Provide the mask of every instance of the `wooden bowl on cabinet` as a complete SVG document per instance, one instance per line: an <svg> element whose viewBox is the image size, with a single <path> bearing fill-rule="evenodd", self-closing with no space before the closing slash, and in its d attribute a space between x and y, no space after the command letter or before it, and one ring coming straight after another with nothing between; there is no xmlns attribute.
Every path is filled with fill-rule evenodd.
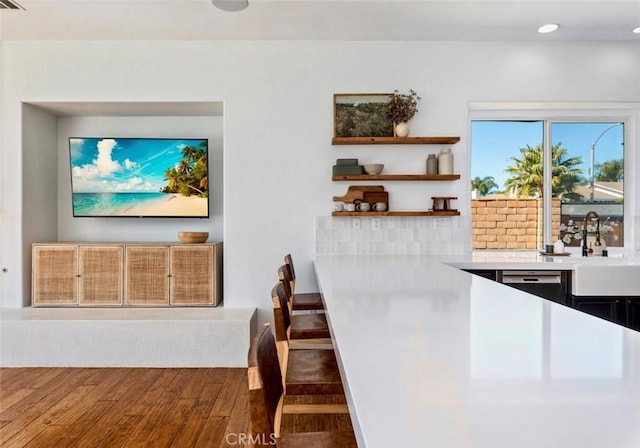
<svg viewBox="0 0 640 448"><path fill-rule="evenodd" d="M203 243L207 241L210 232L188 232L178 232L178 237L181 242L186 244Z"/></svg>

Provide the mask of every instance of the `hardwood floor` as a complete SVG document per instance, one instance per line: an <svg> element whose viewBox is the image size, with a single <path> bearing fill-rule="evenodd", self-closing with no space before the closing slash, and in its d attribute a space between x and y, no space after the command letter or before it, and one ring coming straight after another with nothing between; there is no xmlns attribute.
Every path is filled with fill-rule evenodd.
<svg viewBox="0 0 640 448"><path fill-rule="evenodd" d="M246 369L111 368L0 368L0 447L58 448L171 447L204 447L211 448L244 446L243 435L249 434L249 417ZM343 416L284 416L282 432L296 432L352 428L349 417Z"/></svg>

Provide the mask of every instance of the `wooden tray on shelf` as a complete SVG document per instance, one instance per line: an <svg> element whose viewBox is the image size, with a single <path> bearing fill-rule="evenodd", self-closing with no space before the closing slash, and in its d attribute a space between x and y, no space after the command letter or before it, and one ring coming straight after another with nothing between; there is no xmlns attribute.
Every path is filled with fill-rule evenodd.
<svg viewBox="0 0 640 448"><path fill-rule="evenodd" d="M363 201L365 193L378 192L384 192L384 186L376 185L372 185L368 186L349 186L346 194L342 196L334 196L332 201L338 201L346 203L354 203L357 201Z"/></svg>

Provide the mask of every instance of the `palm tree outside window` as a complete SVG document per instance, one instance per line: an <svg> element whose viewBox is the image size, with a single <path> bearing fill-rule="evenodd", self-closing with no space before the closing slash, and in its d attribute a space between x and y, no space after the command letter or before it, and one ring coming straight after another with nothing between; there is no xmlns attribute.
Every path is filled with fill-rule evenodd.
<svg viewBox="0 0 640 448"><path fill-rule="evenodd" d="M538 249L560 237L569 246L580 246L582 219L588 210L595 210L602 218L602 231L608 247L624 246L624 165L623 124L616 122L587 122L539 120L516 121L512 120L473 120L471 124L471 172L473 239L474 249ZM545 175L551 176L549 198L545 198ZM545 162L552 166L545 170Z"/></svg>

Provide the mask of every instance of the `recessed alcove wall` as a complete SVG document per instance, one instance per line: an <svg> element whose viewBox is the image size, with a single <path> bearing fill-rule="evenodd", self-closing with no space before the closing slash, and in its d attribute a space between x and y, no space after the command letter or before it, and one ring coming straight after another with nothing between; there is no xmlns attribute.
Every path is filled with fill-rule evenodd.
<svg viewBox="0 0 640 448"><path fill-rule="evenodd" d="M254 307L226 309L221 306L203 309L113 308L30 308L31 284L31 245L36 242L57 241L176 241L179 230L204 230L210 232L210 240L224 240L223 211L224 205L223 108L220 102L21 102L21 119L22 140L21 157L22 184L14 187L21 193L22 235L22 296L3 303L7 308L0 315L2 334L2 366L129 366L214 367L245 366L249 342L257 327ZM69 136L209 138L209 218L72 218L71 188L68 141ZM133 349L121 351L123 344Z"/></svg>
<svg viewBox="0 0 640 448"><path fill-rule="evenodd" d="M31 225L23 227L24 293L22 306L30 306L31 244L35 242L58 241L177 241L177 232L183 230L201 230L210 232L210 240L223 240L223 162L223 108L221 102L31 102L22 104L23 165L23 205L23 221ZM209 138L210 195L209 200L210 218L74 218L72 214L68 138L73 136L198 138Z"/></svg>

